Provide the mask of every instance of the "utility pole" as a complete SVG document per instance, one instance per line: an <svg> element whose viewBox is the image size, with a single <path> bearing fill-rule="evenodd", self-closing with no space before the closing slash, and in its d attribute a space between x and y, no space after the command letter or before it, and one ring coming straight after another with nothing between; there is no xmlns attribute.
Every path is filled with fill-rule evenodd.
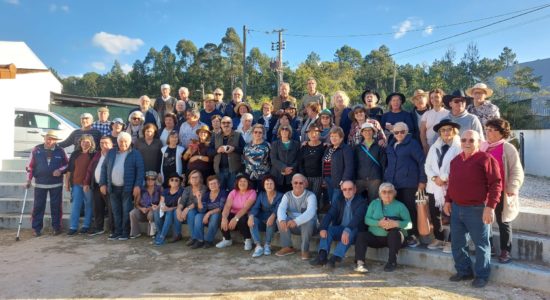
<svg viewBox="0 0 550 300"><path fill-rule="evenodd" d="M282 56L282 52L286 47L285 43L282 38L282 32L286 30L285 29L281 29L277 30L273 30L272 33L278 33L278 42L272 42L272 51L278 50L278 59L276 65L276 69L278 76L278 82L277 87L278 93L279 95L280 87L281 83L282 85L283 79L283 69Z"/></svg>
<svg viewBox="0 0 550 300"><path fill-rule="evenodd" d="M247 32L246 25L243 25L243 71L242 81L243 91L243 99L246 103L246 86L247 82L246 73L246 36Z"/></svg>
<svg viewBox="0 0 550 300"><path fill-rule="evenodd" d="M396 81L397 71L397 67L396 63L394 63L394 67L393 80L393 85L392 92L396 92Z"/></svg>

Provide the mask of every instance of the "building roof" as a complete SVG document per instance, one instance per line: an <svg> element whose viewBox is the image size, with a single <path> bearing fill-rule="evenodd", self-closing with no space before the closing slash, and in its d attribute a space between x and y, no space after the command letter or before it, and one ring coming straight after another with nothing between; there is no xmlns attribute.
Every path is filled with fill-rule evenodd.
<svg viewBox="0 0 550 300"><path fill-rule="evenodd" d="M94 106L107 106L128 107L133 108L139 106L139 98L124 98L102 97L90 97L73 95L63 94L54 93L52 92L50 97L51 103L66 106L75 106L79 107Z"/></svg>
<svg viewBox="0 0 550 300"><path fill-rule="evenodd" d="M46 66L36 55L28 46L25 42L0 41L0 65L6 65L13 64L19 69L45 70L49 70Z"/></svg>

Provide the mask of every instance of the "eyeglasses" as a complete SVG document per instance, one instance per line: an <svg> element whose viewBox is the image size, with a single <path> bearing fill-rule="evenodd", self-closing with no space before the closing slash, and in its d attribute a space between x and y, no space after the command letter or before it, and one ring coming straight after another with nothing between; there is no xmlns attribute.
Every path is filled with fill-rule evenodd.
<svg viewBox="0 0 550 300"><path fill-rule="evenodd" d="M466 142L473 143L475 142L475 139L471 138L470 139L462 138L461 141L463 143L468 143Z"/></svg>
<svg viewBox="0 0 550 300"><path fill-rule="evenodd" d="M465 101L461 100L454 100L451 102L456 103L467 103Z"/></svg>
<svg viewBox="0 0 550 300"><path fill-rule="evenodd" d="M299 182L294 182L291 184L298 185L303 185L306 183L302 181L297 181Z"/></svg>
<svg viewBox="0 0 550 300"><path fill-rule="evenodd" d="M257 134L263 134L263 132L261 131L255 131L252 133Z"/></svg>
<svg viewBox="0 0 550 300"><path fill-rule="evenodd" d="M403 135L407 133L407 131L405 130L399 130L401 131L396 131L392 132L395 134L393 135L403 134Z"/></svg>
<svg viewBox="0 0 550 300"><path fill-rule="evenodd" d="M380 191L380 194L391 194L394 192L391 190L384 190Z"/></svg>
<svg viewBox="0 0 550 300"><path fill-rule="evenodd" d="M290 131L290 128L286 127L282 127L281 130L282 131Z"/></svg>
<svg viewBox="0 0 550 300"><path fill-rule="evenodd" d="M321 119L330 119L330 117L328 116L321 116Z"/></svg>
<svg viewBox="0 0 550 300"><path fill-rule="evenodd" d="M181 180L177 178L172 178L168 181L173 182L178 182Z"/></svg>
<svg viewBox="0 0 550 300"><path fill-rule="evenodd" d="M142 119L138 117L134 117L134 118L131 119L133 120L140 120Z"/></svg>
<svg viewBox="0 0 550 300"><path fill-rule="evenodd" d="M353 191L353 188L343 188L340 190L345 191Z"/></svg>
<svg viewBox="0 0 550 300"><path fill-rule="evenodd" d="M453 131L453 128L442 128L438 131L443 132L449 132Z"/></svg>
<svg viewBox="0 0 550 300"><path fill-rule="evenodd" d="M225 122L221 122L221 124L231 124L232 122L227 121Z"/></svg>

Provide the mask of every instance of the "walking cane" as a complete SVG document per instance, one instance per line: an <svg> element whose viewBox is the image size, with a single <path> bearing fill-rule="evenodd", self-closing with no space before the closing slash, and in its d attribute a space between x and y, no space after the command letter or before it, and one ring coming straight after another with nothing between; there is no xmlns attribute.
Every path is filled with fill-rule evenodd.
<svg viewBox="0 0 550 300"><path fill-rule="evenodd" d="M28 193L28 188L26 188L22 207L21 212L18 228L16 237L16 241L19 241L20 239L20 231L22 223L22 220L24 212L26 202Z"/></svg>

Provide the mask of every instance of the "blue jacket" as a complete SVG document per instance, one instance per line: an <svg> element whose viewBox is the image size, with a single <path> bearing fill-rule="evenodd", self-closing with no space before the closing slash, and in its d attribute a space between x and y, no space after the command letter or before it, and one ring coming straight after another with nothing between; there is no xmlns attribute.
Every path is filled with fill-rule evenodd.
<svg viewBox="0 0 550 300"><path fill-rule="evenodd" d="M283 196L283 193L277 192L273 200L272 204L269 204L266 192L260 192L254 204L250 210L249 214L257 218L263 222L266 222L269 217L273 214L277 215L277 210Z"/></svg>
<svg viewBox="0 0 550 300"><path fill-rule="evenodd" d="M336 150L332 155L331 170L331 175L333 188L339 188L340 182L347 180L354 180L354 161L353 150L349 145L342 143ZM332 146L330 146L325 149L325 154L327 153Z"/></svg>
<svg viewBox="0 0 550 300"><path fill-rule="evenodd" d="M339 126L343 129L344 133L345 141L343 141L347 143L347 140L351 126L352 122L350 118L349 117L349 113L350 113L352 109L348 107L345 107L343 111L341 117L340 123ZM335 113L334 112L334 107L329 110L332 112L333 120L334 122L334 117Z"/></svg>
<svg viewBox="0 0 550 300"><path fill-rule="evenodd" d="M393 184L397 189L402 188L417 188L420 182L427 183L427 178L424 170L425 156L423 150L418 141L415 140L409 132L401 144L394 147L396 140L392 140L386 149L387 160L388 164L385 170L384 180Z"/></svg>
<svg viewBox="0 0 550 300"><path fill-rule="evenodd" d="M124 172L123 179L124 183L123 192L131 192L134 187L141 187L144 183L144 164L143 159L139 151L133 149L129 149L124 164ZM118 151L117 149L111 149L107 155L102 166L100 180L100 186L107 185L109 193L112 189L112 173L115 161L116 155Z"/></svg>
<svg viewBox="0 0 550 300"><path fill-rule="evenodd" d="M365 231L366 227L364 223L364 217L366 213L367 209L367 203L365 199L359 195L355 195L355 196L351 201L352 218L350 222L346 227L346 230L351 231ZM327 230L330 225L336 226L340 226L343 220L345 206L346 204L343 195L332 203L330 208L326 215L323 218L320 226L320 230Z"/></svg>
<svg viewBox="0 0 550 300"><path fill-rule="evenodd" d="M31 152L29 162L27 166L28 178L30 181L34 176L36 184L43 184L47 185L58 184L63 184L63 176L53 176L53 171L58 170L65 173L68 164L68 160L64 149L56 145L52 151L50 162L48 164L47 156L47 152L44 147L44 144L39 144Z"/></svg>

